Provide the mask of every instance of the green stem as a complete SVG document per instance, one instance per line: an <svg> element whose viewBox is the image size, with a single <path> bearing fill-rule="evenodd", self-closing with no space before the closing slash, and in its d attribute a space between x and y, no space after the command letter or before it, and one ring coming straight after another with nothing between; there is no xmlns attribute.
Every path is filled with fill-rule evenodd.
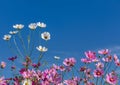
<svg viewBox="0 0 120 85"><path fill-rule="evenodd" d="M15 37L13 37L13 40L16 48L18 52L21 57L24 57L21 52L19 48L15 39Z"/></svg>
<svg viewBox="0 0 120 85"><path fill-rule="evenodd" d="M30 46L31 38L31 30L29 31L28 40L27 38L28 42L28 53L30 57L30 52L29 54L30 50Z"/></svg>
<svg viewBox="0 0 120 85"><path fill-rule="evenodd" d="M98 78L97 76L96 85L98 85Z"/></svg>
<svg viewBox="0 0 120 85"><path fill-rule="evenodd" d="M29 49L29 57L31 57L32 54L34 50L34 46L35 46L35 37L34 37L34 30L32 32L30 32L30 43L31 43L31 41L34 41L32 42L32 47L31 47L31 50ZM29 46L30 49L30 46ZM29 45L31 45L29 44ZM31 30L30 30L31 31Z"/></svg>
<svg viewBox="0 0 120 85"><path fill-rule="evenodd" d="M18 36L21 42L22 46L24 50L25 55L27 55L26 50L25 44L20 32L19 30Z"/></svg>
<svg viewBox="0 0 120 85"><path fill-rule="evenodd" d="M43 52L41 52L38 58L38 63L39 63L45 53Z"/></svg>
<svg viewBox="0 0 120 85"><path fill-rule="evenodd" d="M103 75L102 81L103 79L108 71L109 71L110 67L111 67L112 61L107 65L107 66L105 70L104 77ZM104 81L103 85L106 83Z"/></svg>

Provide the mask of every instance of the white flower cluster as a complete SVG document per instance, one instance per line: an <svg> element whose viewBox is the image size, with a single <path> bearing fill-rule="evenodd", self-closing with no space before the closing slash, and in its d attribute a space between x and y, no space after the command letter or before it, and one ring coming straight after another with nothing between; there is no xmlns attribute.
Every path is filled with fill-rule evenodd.
<svg viewBox="0 0 120 85"><path fill-rule="evenodd" d="M46 24L42 22L39 22L35 23L28 24L30 25L28 26L31 30L35 30L37 27L44 28L46 27Z"/></svg>
<svg viewBox="0 0 120 85"><path fill-rule="evenodd" d="M10 31L9 34L4 35L3 39L7 41L10 40L12 34L13 35L14 35L18 33L19 31L20 30L24 28L24 25L22 24L17 24L13 25L13 28L17 29L14 31ZM35 23L31 23L27 26L32 30L35 30L37 27L44 28L46 27L46 24L42 22L39 22ZM41 34L41 38L47 41L48 40L50 40L50 33L49 32L45 32Z"/></svg>
<svg viewBox="0 0 120 85"><path fill-rule="evenodd" d="M9 41L11 39L12 35L14 35L20 32L20 30L22 30L25 26L22 24L16 24L12 26L14 27L13 28L17 30L13 31L10 31L9 34L4 35L3 39L6 41ZM39 22L35 23L30 23L28 26L28 27L30 30L34 30L38 27L41 28L45 28L46 26L46 24L42 22ZM50 40L51 37L49 32L44 32L42 33L41 34L41 38L46 41ZM40 46L36 47L37 50L41 52L46 52L48 49L47 48L42 46ZM22 42L23 42L23 41L22 40Z"/></svg>

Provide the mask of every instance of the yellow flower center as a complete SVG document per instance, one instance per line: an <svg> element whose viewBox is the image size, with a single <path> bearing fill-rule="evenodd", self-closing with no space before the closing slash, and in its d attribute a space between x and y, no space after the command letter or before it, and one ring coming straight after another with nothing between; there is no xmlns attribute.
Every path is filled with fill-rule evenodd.
<svg viewBox="0 0 120 85"><path fill-rule="evenodd" d="M110 78L110 81L113 82L114 80L114 78Z"/></svg>
<svg viewBox="0 0 120 85"><path fill-rule="evenodd" d="M25 84L25 85L29 85L28 82L28 80Z"/></svg>
<svg viewBox="0 0 120 85"><path fill-rule="evenodd" d="M49 38L47 37L49 36L44 36L45 39Z"/></svg>
<svg viewBox="0 0 120 85"><path fill-rule="evenodd" d="M101 73L99 72L95 73L98 75L101 75Z"/></svg>

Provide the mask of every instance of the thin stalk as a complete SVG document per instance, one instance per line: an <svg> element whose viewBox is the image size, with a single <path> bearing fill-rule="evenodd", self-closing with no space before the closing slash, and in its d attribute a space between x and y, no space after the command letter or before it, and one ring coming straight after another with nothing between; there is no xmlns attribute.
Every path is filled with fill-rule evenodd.
<svg viewBox="0 0 120 85"><path fill-rule="evenodd" d="M38 63L39 63L45 53L43 52L41 52L38 58Z"/></svg>
<svg viewBox="0 0 120 85"><path fill-rule="evenodd" d="M103 74L101 81L101 85L103 83L103 79L105 74L106 73L104 72L104 76ZM105 62L105 66L103 67L107 67L109 63ZM104 68L104 71L106 70L106 68Z"/></svg>
<svg viewBox="0 0 120 85"><path fill-rule="evenodd" d="M81 75L79 70L74 66L73 66L75 69L77 73Z"/></svg>
<svg viewBox="0 0 120 85"><path fill-rule="evenodd" d="M72 78L73 78L75 74L73 68L72 69Z"/></svg>
<svg viewBox="0 0 120 85"><path fill-rule="evenodd" d="M106 74L109 70L111 66L112 62L112 60L105 70L105 73L103 77L104 78ZM106 83L104 81L103 85Z"/></svg>
<svg viewBox="0 0 120 85"><path fill-rule="evenodd" d="M32 42L32 47L31 47L31 50L29 49L29 58L32 54L34 50L34 46L35 46L35 37L34 37L34 30L31 32L31 30L30 30L30 43L29 43L29 48L30 48L30 44ZM33 41L33 42L32 41Z"/></svg>
<svg viewBox="0 0 120 85"><path fill-rule="evenodd" d="M98 78L97 76L96 85L98 85Z"/></svg>
<svg viewBox="0 0 120 85"><path fill-rule="evenodd" d="M27 39L28 41L28 56L30 54L29 51L30 53L30 48L31 36L31 31L30 29L29 34Z"/></svg>
<svg viewBox="0 0 120 85"><path fill-rule="evenodd" d="M20 32L19 30L18 36L21 42L21 44L24 50L25 55L27 55L25 44Z"/></svg>
<svg viewBox="0 0 120 85"><path fill-rule="evenodd" d="M62 79L62 83L64 79L64 74L61 70Z"/></svg>
<svg viewBox="0 0 120 85"><path fill-rule="evenodd" d="M15 37L13 37L14 44L18 52L21 57L24 57L21 52L19 48L15 39Z"/></svg>

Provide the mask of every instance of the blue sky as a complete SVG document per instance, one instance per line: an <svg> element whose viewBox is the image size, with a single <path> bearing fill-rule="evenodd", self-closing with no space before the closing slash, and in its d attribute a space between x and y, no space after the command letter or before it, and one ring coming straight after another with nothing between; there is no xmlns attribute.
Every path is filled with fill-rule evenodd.
<svg viewBox="0 0 120 85"><path fill-rule="evenodd" d="M32 22L36 22L41 21L46 23L47 27L45 31L49 31L51 34L51 38L52 38L49 42L49 49L48 56L52 57L52 56L56 55L66 58L64 57L69 57L73 56L79 59L83 56L84 52L85 51L89 50L93 50L105 48L111 48L115 49L115 53L120 51L116 51L116 49L120 50L120 1L118 0L19 0L21 1L15 0L1 0L0 3L0 11L1 9L0 18L0 48L2 48L0 51L0 56L2 60L7 57L12 56L12 54L10 54L9 50L6 44L2 39L3 35L7 33L11 30L12 30L12 25L15 24L20 23L26 25L27 25Z"/></svg>

